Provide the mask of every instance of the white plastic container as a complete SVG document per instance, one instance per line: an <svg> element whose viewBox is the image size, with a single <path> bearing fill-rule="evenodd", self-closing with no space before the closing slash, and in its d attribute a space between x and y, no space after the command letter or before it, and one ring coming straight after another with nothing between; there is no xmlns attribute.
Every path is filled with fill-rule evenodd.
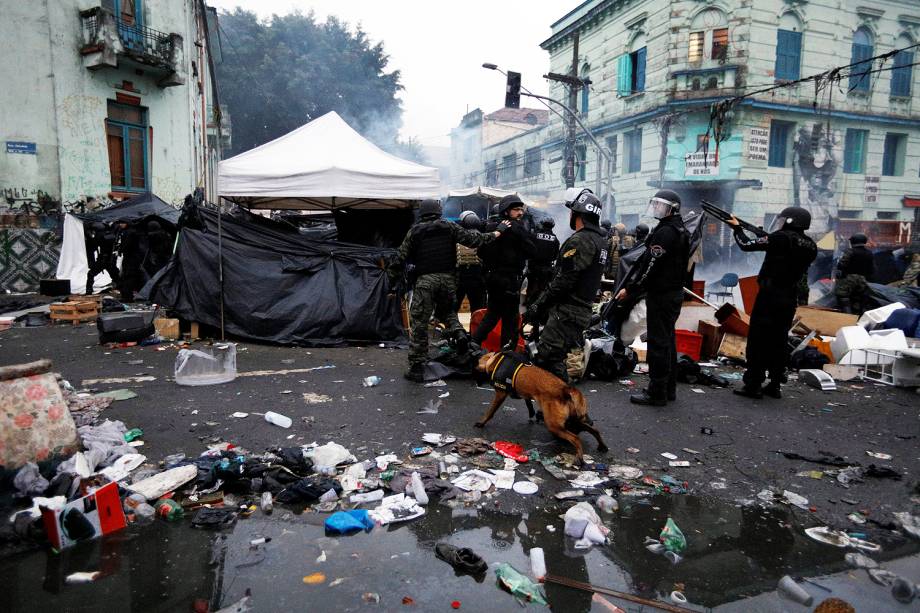
<svg viewBox="0 0 920 613"><path fill-rule="evenodd" d="M893 312L899 309L907 308L904 304L897 302L882 307L864 312L862 316L858 319L857 326L867 327L871 325L880 324L884 323Z"/></svg>
<svg viewBox="0 0 920 613"><path fill-rule="evenodd" d="M547 573L543 548L535 547L530 549L529 555L530 557L532 576L539 582L543 582L543 581Z"/></svg>
<svg viewBox="0 0 920 613"><path fill-rule="evenodd" d="M859 326L847 326L838 330L836 337L831 343L831 350L836 362L841 363L842 358L851 351L869 348L871 340L867 331L863 328ZM852 358L859 360L856 356Z"/></svg>
<svg viewBox="0 0 920 613"><path fill-rule="evenodd" d="M178 385L197 386L225 383L233 380L237 377L236 356L236 345L232 343L221 343L195 350L184 349L180 350L175 361L175 380Z"/></svg>
<svg viewBox="0 0 920 613"><path fill-rule="evenodd" d="M286 429L291 427L292 423L292 419L283 415L272 411L269 411L265 413L264 417L266 421L275 425Z"/></svg>
<svg viewBox="0 0 920 613"><path fill-rule="evenodd" d="M414 497L419 505L427 505L429 500L419 473L416 471L412 473L411 481L413 488Z"/></svg>
<svg viewBox="0 0 920 613"><path fill-rule="evenodd" d="M798 584L787 574L779 580L778 588L778 592L787 598L802 605L810 607L813 601L813 597Z"/></svg>

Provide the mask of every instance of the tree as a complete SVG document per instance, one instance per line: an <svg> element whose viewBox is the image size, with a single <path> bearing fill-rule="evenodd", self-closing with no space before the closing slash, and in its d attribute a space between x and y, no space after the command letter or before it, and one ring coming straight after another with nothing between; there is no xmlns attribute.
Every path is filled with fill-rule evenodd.
<svg viewBox="0 0 920 613"><path fill-rule="evenodd" d="M335 111L358 132L379 146L391 152L404 149L417 153L418 148L398 140L402 109L397 95L403 88L398 70L387 71L389 60L382 43L372 44L360 26L351 32L347 23L330 16L325 23L318 23L313 12L275 16L261 23L254 13L237 8L232 12L223 12L219 19L223 61L217 66L218 82L223 103L227 104L232 124L232 154L248 150L278 137L330 111Z"/></svg>

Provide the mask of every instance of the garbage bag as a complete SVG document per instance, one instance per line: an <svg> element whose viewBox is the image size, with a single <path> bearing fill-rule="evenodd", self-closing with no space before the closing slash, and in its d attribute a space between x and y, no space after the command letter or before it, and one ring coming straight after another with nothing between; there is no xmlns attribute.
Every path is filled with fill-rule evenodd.
<svg viewBox="0 0 920 613"><path fill-rule="evenodd" d="M667 550L676 553L682 553L686 550L687 542L685 536L670 516L660 534L660 540L664 545Z"/></svg>
<svg viewBox="0 0 920 613"><path fill-rule="evenodd" d="M374 521L371 519L367 510L360 509L354 510L336 512L325 520L324 524L327 534L349 534L363 530L368 531L372 530L375 525Z"/></svg>
<svg viewBox="0 0 920 613"><path fill-rule="evenodd" d="M283 490L275 497L275 501L280 504L303 503L311 504L315 502L330 489L334 489L337 494L341 494L342 490L341 486L338 481L322 476L312 476L300 480L287 487Z"/></svg>
<svg viewBox="0 0 920 613"><path fill-rule="evenodd" d="M580 502L567 510L564 516L566 535L576 539L575 548L580 549L588 548L593 545L606 543L609 530L602 522L590 503Z"/></svg>
<svg viewBox="0 0 920 613"><path fill-rule="evenodd" d="M45 493L49 486L49 481L42 476L36 463L30 462L23 466L16 474L14 478L14 486L17 490L16 497L28 497L39 496Z"/></svg>
<svg viewBox="0 0 920 613"><path fill-rule="evenodd" d="M519 572L510 565L506 563L501 563L496 567L495 572L499 585L511 593L516 598L544 605L548 604L540 586L532 581L527 577Z"/></svg>
<svg viewBox="0 0 920 613"><path fill-rule="evenodd" d="M349 461L355 461L354 456L343 446L334 442L330 442L326 444L312 449L308 449L304 451L304 456L308 458L312 461L314 468L317 472L323 472L323 470L334 469L338 464Z"/></svg>

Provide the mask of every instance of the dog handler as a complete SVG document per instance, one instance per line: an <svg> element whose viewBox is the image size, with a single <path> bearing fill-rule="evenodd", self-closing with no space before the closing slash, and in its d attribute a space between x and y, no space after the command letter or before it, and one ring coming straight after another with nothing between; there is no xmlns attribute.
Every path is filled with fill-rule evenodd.
<svg viewBox="0 0 920 613"><path fill-rule="evenodd" d="M648 389L630 397L631 402L642 405L664 406L669 401L676 400L676 374L677 358L675 328L683 300L683 288L688 272L690 241L690 235L684 226L680 211L681 202L678 194L670 190L659 190L650 201L647 214L659 220L658 224L648 237L646 250L637 264L637 272L622 290L617 293L617 301L646 292L649 381Z"/></svg>
<svg viewBox="0 0 920 613"><path fill-rule="evenodd" d="M419 207L419 221L411 227L387 271L393 288L408 262L414 265L413 295L410 306L410 335L409 368L404 377L415 382L422 382L424 365L428 358L428 326L432 314L447 327L448 331L459 344L468 344L468 337L458 319L456 311L456 295L457 283L455 271L457 263L456 243L472 247L477 247L491 242L501 234L505 226L489 234L467 229L441 218L442 210L440 202L436 200L423 200Z"/></svg>
<svg viewBox="0 0 920 613"><path fill-rule="evenodd" d="M526 319L535 325L539 322L546 322L538 340L535 364L568 382L569 378L565 366L565 359L570 350L583 344L585 331L590 323L593 303L599 289L607 258L607 237L599 225L602 204L590 189L571 188L567 190L565 206L570 209L570 228L576 231L563 243L557 258L552 279L547 289L527 310Z"/></svg>

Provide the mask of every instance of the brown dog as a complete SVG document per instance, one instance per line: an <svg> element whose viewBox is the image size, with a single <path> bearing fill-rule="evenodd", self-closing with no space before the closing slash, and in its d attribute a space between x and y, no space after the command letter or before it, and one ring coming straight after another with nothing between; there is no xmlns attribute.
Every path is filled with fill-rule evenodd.
<svg viewBox="0 0 920 613"><path fill-rule="evenodd" d="M581 464L583 460L583 448L578 434L583 431L590 433L597 441L600 454L609 450L587 414L587 403L581 392L575 388L567 385L556 376L534 365L525 364L517 368L513 376L513 391L524 399L533 419L534 415L532 401L537 401L542 409L543 419L549 431L554 435L571 443L575 449L576 464ZM489 422L511 392L496 386L496 393L492 403L475 426L481 428ZM492 378L503 356L499 353L491 352L479 357L476 369Z"/></svg>

